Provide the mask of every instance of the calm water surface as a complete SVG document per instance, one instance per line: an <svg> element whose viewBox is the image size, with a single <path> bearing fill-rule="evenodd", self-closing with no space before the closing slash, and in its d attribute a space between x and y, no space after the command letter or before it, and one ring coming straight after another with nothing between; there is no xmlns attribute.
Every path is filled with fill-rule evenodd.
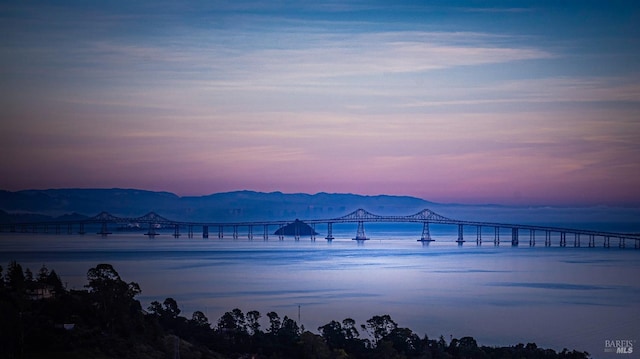
<svg viewBox="0 0 640 359"><path fill-rule="evenodd" d="M0 262L4 267L12 259L36 272L42 264L57 271L69 288L81 289L86 283L86 271L99 263L112 263L124 280L139 282L143 292L138 298L146 308L151 301L174 297L187 318L196 310L203 310L213 324L225 312L237 307L245 312L256 309L264 315L272 310L297 320L300 307L300 320L307 330L317 332L317 326L350 317L362 324L374 315L389 314L401 326L410 328L419 335L454 337L473 336L483 345L506 345L531 342L558 350L566 348L590 351L595 358L617 357L604 352L605 340L640 340L640 250L616 248L603 248L543 247L544 238L533 248L522 242L518 248L507 242L496 248L491 237L478 247L474 237L462 246L456 246L453 233L440 234L435 242L425 246L415 241L420 232L379 228L363 246L351 240L353 229L333 232L337 238L330 244L319 236L314 243L308 238L279 240L274 235L267 241L256 239L175 239L167 234L150 239L140 234L115 234L105 238L94 235L58 235L0 234ZM639 343L634 354L626 357L638 357Z"/></svg>

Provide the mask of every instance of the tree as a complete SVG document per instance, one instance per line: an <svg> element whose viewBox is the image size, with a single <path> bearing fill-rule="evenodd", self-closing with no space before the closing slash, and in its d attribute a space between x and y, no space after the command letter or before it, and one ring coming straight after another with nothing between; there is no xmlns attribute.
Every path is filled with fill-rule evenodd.
<svg viewBox="0 0 640 359"><path fill-rule="evenodd" d="M167 317L173 319L177 318L181 312L179 308L176 300L170 297L165 299L163 303L164 307L163 314Z"/></svg>
<svg viewBox="0 0 640 359"><path fill-rule="evenodd" d="M26 284L24 273L21 265L15 261L11 261L8 267L6 276L7 286L11 289L17 292L23 292L25 288Z"/></svg>
<svg viewBox="0 0 640 359"><path fill-rule="evenodd" d="M268 330L269 333L274 335L278 333L280 329L281 325L281 321L277 313L276 313L272 311L272 312L267 313L267 317L268 317L270 322L270 326Z"/></svg>
<svg viewBox="0 0 640 359"><path fill-rule="evenodd" d="M86 287L90 289L90 292L96 303L98 311L98 319L102 326L113 331L117 329L126 330L132 320L131 315L132 309L141 307L139 303L133 298L141 292L139 285L135 282L127 283L121 279L117 271L109 264L98 264L97 266L88 270L87 277L89 283Z"/></svg>
<svg viewBox="0 0 640 359"><path fill-rule="evenodd" d="M373 331L373 334L375 343L387 336L395 329L397 328L397 323L391 319L390 315L384 315L380 316L375 316L367 320L367 324L361 326L365 331L368 328Z"/></svg>
<svg viewBox="0 0 640 359"><path fill-rule="evenodd" d="M209 327L210 325L208 319L204 313L200 311L195 311L192 315L191 323L197 326L204 327Z"/></svg>
<svg viewBox="0 0 640 359"><path fill-rule="evenodd" d="M351 318L347 318L342 321L342 328L344 335L344 337L348 340L354 339L359 337L359 333L356 327L356 321Z"/></svg>
<svg viewBox="0 0 640 359"><path fill-rule="evenodd" d="M331 322L322 326L318 328L320 334L330 348L335 349L339 348L343 348L346 340L342 325L338 321L332 320Z"/></svg>
<svg viewBox="0 0 640 359"><path fill-rule="evenodd" d="M260 326L259 319L261 318L261 314L257 311L254 310L250 311L246 314L246 319L248 330L250 331L249 335L254 335L260 332Z"/></svg>

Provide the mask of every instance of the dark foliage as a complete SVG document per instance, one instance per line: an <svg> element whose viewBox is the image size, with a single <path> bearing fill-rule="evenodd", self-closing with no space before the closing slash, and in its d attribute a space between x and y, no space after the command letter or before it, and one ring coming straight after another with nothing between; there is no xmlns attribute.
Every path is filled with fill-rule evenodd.
<svg viewBox="0 0 640 359"><path fill-rule="evenodd" d="M142 292L135 282L125 282L110 264L100 264L88 270L86 290L66 290L56 273L43 266L36 275L16 262L11 262L4 272L0 266L0 346L3 358L162 358L175 357L178 352L181 358L440 358L552 358L574 359L589 358L589 353L565 350L559 353L553 350L540 348L534 343L505 347L479 346L473 337L454 338L448 343L442 336L437 340L419 336L407 328L402 328L388 315L375 315L360 327L367 337L362 338L354 320L348 317L341 322L332 321L318 328L319 335L302 329L297 322L286 316L282 318L275 312L266 313L269 325L264 331L260 326L261 313L254 311L244 312L237 308L225 313L213 325L202 311L195 311L190 318L182 316L176 299L167 298L161 303L154 300L145 312L135 297Z"/></svg>

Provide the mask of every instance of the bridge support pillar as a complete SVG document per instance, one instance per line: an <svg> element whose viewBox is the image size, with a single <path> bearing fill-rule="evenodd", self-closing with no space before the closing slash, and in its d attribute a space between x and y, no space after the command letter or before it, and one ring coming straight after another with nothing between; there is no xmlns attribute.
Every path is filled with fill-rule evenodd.
<svg viewBox="0 0 640 359"><path fill-rule="evenodd" d="M355 238L353 238L353 240L360 241L365 241L370 239L368 237L367 239L365 232L364 225L363 221L358 221L357 233Z"/></svg>
<svg viewBox="0 0 640 359"><path fill-rule="evenodd" d="M620 248L624 248L626 247L625 238L620 237L619 240L619 246Z"/></svg>
<svg viewBox="0 0 640 359"><path fill-rule="evenodd" d="M495 246L499 246L500 242L500 227L494 227L494 244Z"/></svg>
<svg viewBox="0 0 640 359"><path fill-rule="evenodd" d="M580 234L578 233L574 233L574 247L579 247L581 246L580 239Z"/></svg>
<svg viewBox="0 0 640 359"><path fill-rule="evenodd" d="M589 235L589 240L588 247L593 248L591 247L595 247L595 242L594 235L592 234Z"/></svg>
<svg viewBox="0 0 640 359"><path fill-rule="evenodd" d="M459 244L457 245L461 245L465 242L464 237L464 231L463 226L462 224L458 224L458 238L456 242Z"/></svg>
<svg viewBox="0 0 640 359"><path fill-rule="evenodd" d="M551 232L547 230L546 232L545 230L545 247L549 247L551 244Z"/></svg>
<svg viewBox="0 0 640 359"><path fill-rule="evenodd" d="M531 246L535 246L536 242L535 241L535 231L534 229L530 229L530 238L529 245Z"/></svg>
<svg viewBox="0 0 640 359"><path fill-rule="evenodd" d="M180 233L179 224L174 224L174 231L173 235L176 239L180 237L181 234Z"/></svg>
<svg viewBox="0 0 640 359"><path fill-rule="evenodd" d="M189 239L193 238L193 225L188 225L188 237Z"/></svg>
<svg viewBox="0 0 640 359"><path fill-rule="evenodd" d="M423 226L421 238L419 241L425 243L425 242L428 243L434 241L431 237L430 233L429 222L423 222Z"/></svg>
<svg viewBox="0 0 640 359"><path fill-rule="evenodd" d="M519 244L519 228L515 227L513 228L512 229L512 246L518 246Z"/></svg>
<svg viewBox="0 0 640 359"><path fill-rule="evenodd" d="M233 227L233 239L238 239L238 227L239 226L235 225Z"/></svg>
<svg viewBox="0 0 640 359"><path fill-rule="evenodd" d="M281 224L278 232L279 234L278 236L280 241L284 240L284 227L287 225L285 224Z"/></svg>
<svg viewBox="0 0 640 359"><path fill-rule="evenodd" d="M148 232L144 234L146 235L150 238L154 238L157 234L156 229L156 224L151 222L150 221L148 228Z"/></svg>
<svg viewBox="0 0 640 359"><path fill-rule="evenodd" d="M248 232L247 236L249 240L253 240L253 227L252 225L248 225Z"/></svg>
<svg viewBox="0 0 640 359"><path fill-rule="evenodd" d="M203 225L203 230L202 228L203 233L202 234L202 238L209 238L209 226Z"/></svg>
<svg viewBox="0 0 640 359"><path fill-rule="evenodd" d="M480 225L476 226L477 231L476 236L476 243L477 245L481 245L482 241L482 226L478 226Z"/></svg>
<svg viewBox="0 0 640 359"><path fill-rule="evenodd" d="M100 232L98 232L102 237L106 237L108 234L112 234L108 230L107 222L103 222L102 221L101 228Z"/></svg>
<svg viewBox="0 0 640 359"><path fill-rule="evenodd" d="M603 247L605 248L609 248L610 246L610 236L605 236L604 238Z"/></svg>
<svg viewBox="0 0 640 359"><path fill-rule="evenodd" d="M222 225L219 225L218 228L218 238L221 239L224 237L224 230Z"/></svg>
<svg viewBox="0 0 640 359"><path fill-rule="evenodd" d="M268 241L268 226L269 225L265 224L263 230L263 239L264 241Z"/></svg>
<svg viewBox="0 0 640 359"><path fill-rule="evenodd" d="M566 247L566 232L560 232L560 246L562 247Z"/></svg>
<svg viewBox="0 0 640 359"><path fill-rule="evenodd" d="M311 234L311 241L315 241L316 239L315 223L312 223L311 225L312 229Z"/></svg>
<svg viewBox="0 0 640 359"><path fill-rule="evenodd" d="M332 222L328 222L327 225L327 236L324 238L328 241L331 242L334 238L332 234Z"/></svg>

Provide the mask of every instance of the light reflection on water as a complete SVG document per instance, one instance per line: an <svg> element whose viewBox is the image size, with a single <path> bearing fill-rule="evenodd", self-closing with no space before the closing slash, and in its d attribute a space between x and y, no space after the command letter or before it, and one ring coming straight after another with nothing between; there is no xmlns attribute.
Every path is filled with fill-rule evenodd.
<svg viewBox="0 0 640 359"><path fill-rule="evenodd" d="M56 235L0 234L0 263L4 266L13 259L36 272L43 263L57 271L70 288L82 288L86 281L86 271L100 262L112 263L126 281L137 281L144 292L139 298L145 308L151 301L174 297L187 317L195 310L203 310L213 323L225 312L237 307L245 311L258 310L265 316L270 310L297 320L300 305L302 325L315 332L318 326L349 317L361 324L373 315L388 314L402 326L409 327L420 335L455 337L471 335L484 345L502 345L531 342L559 350L564 347L590 351L597 357L607 357L603 352L605 339L640 339L640 282L636 280L640 264L640 250L615 248L529 247L528 241L515 248L507 242L496 248L491 237L478 247L473 236L461 247L455 245L455 233L440 233L436 241L426 246L416 242L421 228L412 232L387 230L368 233L373 239L361 245L349 239L353 236L351 228L334 232L336 240L329 244L319 235L314 243L308 238L278 240L277 235L264 242L260 236L250 242L246 237L237 240L212 238L175 239L167 234L150 239L140 234L115 234L105 238L94 235Z"/></svg>

